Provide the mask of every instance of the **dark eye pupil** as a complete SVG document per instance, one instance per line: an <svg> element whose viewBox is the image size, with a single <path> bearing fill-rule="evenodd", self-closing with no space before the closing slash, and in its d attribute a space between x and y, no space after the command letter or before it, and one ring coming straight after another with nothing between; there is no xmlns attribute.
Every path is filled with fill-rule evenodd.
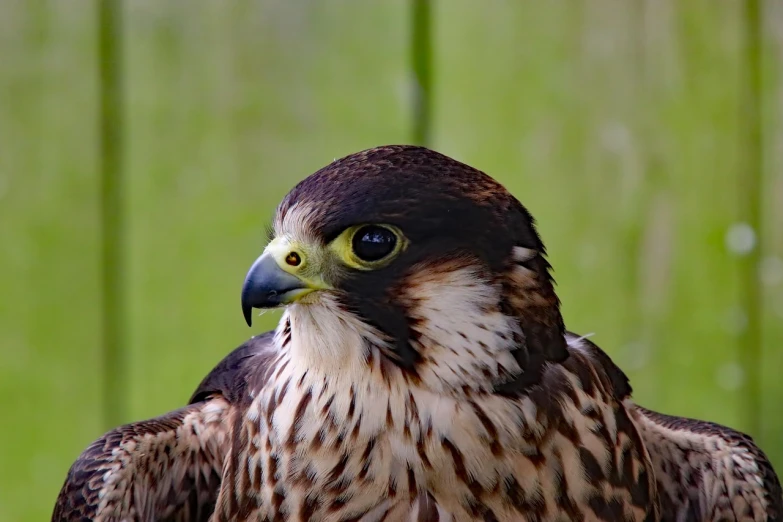
<svg viewBox="0 0 783 522"><path fill-rule="evenodd" d="M387 256L394 250L397 240L395 235L389 230L385 228L377 226L365 226L358 230L353 237L352 244L354 252L359 258L365 261L377 261Z"/></svg>

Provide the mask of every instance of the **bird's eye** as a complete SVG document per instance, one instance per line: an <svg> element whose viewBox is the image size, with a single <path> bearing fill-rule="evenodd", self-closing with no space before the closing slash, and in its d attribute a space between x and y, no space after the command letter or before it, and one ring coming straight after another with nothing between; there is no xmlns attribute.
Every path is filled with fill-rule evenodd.
<svg viewBox="0 0 783 522"><path fill-rule="evenodd" d="M360 227L354 234L352 240L352 248L355 255L364 262L373 262L381 260L394 252L397 244L397 237L394 232L387 228L375 225L369 225Z"/></svg>
<svg viewBox="0 0 783 522"><path fill-rule="evenodd" d="M341 261L346 266L356 270L365 271L377 270L388 265L403 251L407 248L408 242L402 231L394 225L388 224L363 224L348 227L329 243L329 248Z"/></svg>

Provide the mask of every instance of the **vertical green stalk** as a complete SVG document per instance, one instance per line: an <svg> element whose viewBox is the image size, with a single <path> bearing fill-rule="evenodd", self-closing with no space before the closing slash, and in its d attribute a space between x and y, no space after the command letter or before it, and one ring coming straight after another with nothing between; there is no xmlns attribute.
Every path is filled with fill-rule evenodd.
<svg viewBox="0 0 783 522"><path fill-rule="evenodd" d="M756 237L756 246L739 260L741 305L747 319L747 326L739 337L739 357L746 376L745 395L743 402L744 415L747 431L758 437L760 433L761 389L760 380L762 309L759 264L762 248L761 206L763 166L762 121L762 36L761 0L745 0L744 5L744 52L742 56L745 69L742 75L740 141L743 156L739 173L740 220L752 227Z"/></svg>
<svg viewBox="0 0 783 522"><path fill-rule="evenodd" d="M102 293L103 421L106 426L115 426L125 420L123 395L127 390L124 370L125 366L125 354L124 307L125 299L123 282L125 254L124 250L123 193L123 132L122 53L122 0L98 0L100 108L99 122L101 194L102 246Z"/></svg>
<svg viewBox="0 0 783 522"><path fill-rule="evenodd" d="M413 96L413 139L414 143L425 146L429 144L431 139L432 91L432 49L431 26L431 0L412 0L411 62L415 84Z"/></svg>

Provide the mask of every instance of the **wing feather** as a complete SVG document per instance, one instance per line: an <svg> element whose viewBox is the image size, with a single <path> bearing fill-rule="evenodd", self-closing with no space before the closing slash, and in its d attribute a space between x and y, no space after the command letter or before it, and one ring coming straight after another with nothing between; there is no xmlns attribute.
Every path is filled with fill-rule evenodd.
<svg viewBox="0 0 783 522"><path fill-rule="evenodd" d="M57 500L52 517L53 522L94 520L101 521L206 521L211 516L220 486L223 465L230 446L232 417L246 406L247 388L263 385L269 358L273 352L273 332L251 339L230 353L204 378L192 396L187 406L155 418L118 427L110 431L87 447L70 468Z"/></svg>
<svg viewBox="0 0 783 522"><path fill-rule="evenodd" d="M580 339L580 343L569 341L573 356L576 349L589 354L604 372L599 372L600 380L607 379L617 400L624 402L648 452L655 476L663 522L695 521L783 521L783 493L780 482L767 457L749 436L716 423L662 414L640 407L631 401L631 388L626 376L600 348L586 340ZM573 367L577 374L585 368L567 361L564 365Z"/></svg>
<svg viewBox="0 0 783 522"><path fill-rule="evenodd" d="M115 521L124 520L207 520L213 509L218 489L227 446L224 419L229 409L229 403L221 398L217 398L197 403L156 418L119 427L110 431L90 445L71 467L54 509L52 521L93 520Z"/></svg>
<svg viewBox="0 0 783 522"><path fill-rule="evenodd" d="M783 494L779 480L766 456L749 436L715 423L657 413L635 405L630 406L632 413L650 453L661 495L663 521L696 520L776 521L783 520Z"/></svg>

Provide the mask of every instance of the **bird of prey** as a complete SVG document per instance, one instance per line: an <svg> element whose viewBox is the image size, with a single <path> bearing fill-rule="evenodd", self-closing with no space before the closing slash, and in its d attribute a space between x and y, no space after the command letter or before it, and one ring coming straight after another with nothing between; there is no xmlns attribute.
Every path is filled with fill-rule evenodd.
<svg viewBox="0 0 783 522"><path fill-rule="evenodd" d="M338 159L301 182L280 202L274 221L273 239L249 270L241 294L242 309L249 324L252 309L285 307L277 330L252 338L228 356L202 381L187 406L162 416L116 428L89 446L72 466L56 504L53 520L152 521L573 521L781 521L783 504L780 484L767 458L748 436L716 424L655 413L633 403L628 378L598 346L566 330L543 245L530 214L506 189L486 174L434 151L415 146L384 146Z"/></svg>

